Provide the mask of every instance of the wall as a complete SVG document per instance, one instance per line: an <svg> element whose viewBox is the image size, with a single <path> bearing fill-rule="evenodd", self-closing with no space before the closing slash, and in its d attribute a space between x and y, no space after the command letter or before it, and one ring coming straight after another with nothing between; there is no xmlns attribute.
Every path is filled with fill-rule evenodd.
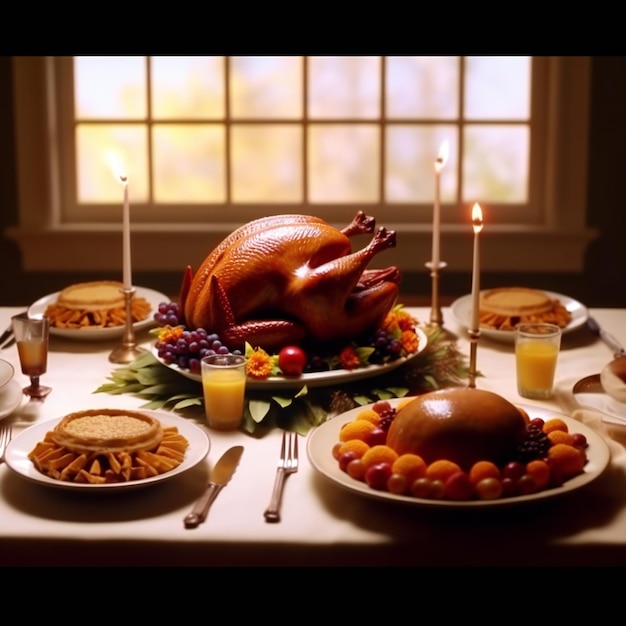
<svg viewBox="0 0 626 626"><path fill-rule="evenodd" d="M626 241L623 237L626 214L623 185L626 168L626 125L623 120L626 109L626 57L594 57L592 64L592 82L588 206L588 225L602 230L600 237L590 245L584 272L580 274L554 274L547 269L543 274L510 274L484 273L481 277L482 289L507 285L522 285L564 293L591 306L626 307L626 290L620 277L626 270ZM16 244L1 234L6 226L17 223L17 207L12 120L11 57L0 57L0 305L20 305L29 303L46 294L56 291L73 282L101 279L111 279L110 275L84 274L78 270L74 273L24 273L21 269L20 254ZM175 296L178 292L183 268L180 273L134 273L134 283ZM402 285L403 301L428 302L430 291L430 277L425 269L423 273L405 274ZM447 305L453 298L471 291L471 275L467 273L443 273L440 282L441 303Z"/></svg>

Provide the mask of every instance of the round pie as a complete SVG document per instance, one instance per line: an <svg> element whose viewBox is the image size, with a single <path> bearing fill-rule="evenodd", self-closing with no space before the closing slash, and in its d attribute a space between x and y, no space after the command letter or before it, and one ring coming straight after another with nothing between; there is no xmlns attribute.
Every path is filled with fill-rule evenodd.
<svg viewBox="0 0 626 626"><path fill-rule="evenodd" d="M132 453L141 450L149 451L156 449L163 439L164 433L160 422L150 415L135 411L111 409L95 409L75 412L67 415L57 424L51 434L52 440L58 445L78 453L91 452L99 454L122 452Z"/></svg>
<svg viewBox="0 0 626 626"><path fill-rule="evenodd" d="M551 311L553 307L553 303L549 296L538 290L520 287L507 287L494 289L481 293L479 305L480 310L486 312L509 317L539 315Z"/></svg>
<svg viewBox="0 0 626 626"><path fill-rule="evenodd" d="M115 281L94 281L92 282L77 283L67 287L60 292L57 300L57 304L68 309L87 311L98 311L112 309L125 306L125 300L123 292L123 283Z"/></svg>

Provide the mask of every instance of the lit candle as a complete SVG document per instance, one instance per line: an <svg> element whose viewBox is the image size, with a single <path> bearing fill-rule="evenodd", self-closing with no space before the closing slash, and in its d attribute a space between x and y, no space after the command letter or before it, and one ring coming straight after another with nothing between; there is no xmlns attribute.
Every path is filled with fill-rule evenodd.
<svg viewBox="0 0 626 626"><path fill-rule="evenodd" d="M475 331L479 331L479 306L480 284L480 262L479 239L479 234L483 228L483 217L482 210L479 204L475 203L472 209L472 219L474 234L473 263L472 280L472 319L471 330Z"/></svg>
<svg viewBox="0 0 626 626"><path fill-rule="evenodd" d="M130 213L129 202L128 179L118 159L115 155L110 155L109 159L115 176L122 183L124 191L123 194L123 281L124 289L128 290L132 288L131 265L130 228Z"/></svg>
<svg viewBox="0 0 626 626"><path fill-rule="evenodd" d="M440 180L441 172L448 158L448 143L446 139L440 146L438 157L435 161L434 165L435 175L435 198L433 216L432 251L432 264L434 269L438 268L440 261Z"/></svg>

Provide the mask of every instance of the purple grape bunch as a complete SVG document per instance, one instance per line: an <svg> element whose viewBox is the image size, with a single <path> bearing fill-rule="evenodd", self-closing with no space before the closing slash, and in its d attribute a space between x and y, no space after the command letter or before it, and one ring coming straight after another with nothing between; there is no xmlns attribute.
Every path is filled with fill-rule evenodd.
<svg viewBox="0 0 626 626"><path fill-rule="evenodd" d="M160 327L169 326L175 326L179 325L179 310L177 302L161 302L158 306L157 310L154 314L154 319Z"/></svg>
<svg viewBox="0 0 626 626"><path fill-rule="evenodd" d="M217 333L209 333L205 328L188 329L184 328L179 337L165 335L163 339L158 339L155 345L159 357L165 364L174 364L181 368L197 374L201 371L200 362L203 357L215 354L227 354L231 351L223 344ZM176 302L160 303L154 318L158 325L162 327L168 326L173 327L180 326L180 321L178 315L178 306ZM237 349L234 353L240 353Z"/></svg>
<svg viewBox="0 0 626 626"><path fill-rule="evenodd" d="M398 359L402 356L402 344L400 340L394 337L382 328L378 328L368 339L368 344L372 346L374 350L369 359L370 363L376 364L380 364Z"/></svg>

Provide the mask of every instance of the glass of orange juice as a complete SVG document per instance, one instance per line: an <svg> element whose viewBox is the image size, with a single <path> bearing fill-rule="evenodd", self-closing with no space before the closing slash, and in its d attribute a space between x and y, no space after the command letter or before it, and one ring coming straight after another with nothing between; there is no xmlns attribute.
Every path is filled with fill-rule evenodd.
<svg viewBox="0 0 626 626"><path fill-rule="evenodd" d="M201 361L201 374L206 418L210 428L224 431L238 429L242 422L246 381L246 359L243 355L229 354L215 354L204 357Z"/></svg>
<svg viewBox="0 0 626 626"><path fill-rule="evenodd" d="M558 325L549 323L521 323L515 326L515 350L518 393L522 397L534 399L546 399L552 396L554 380L561 340L562 332Z"/></svg>

